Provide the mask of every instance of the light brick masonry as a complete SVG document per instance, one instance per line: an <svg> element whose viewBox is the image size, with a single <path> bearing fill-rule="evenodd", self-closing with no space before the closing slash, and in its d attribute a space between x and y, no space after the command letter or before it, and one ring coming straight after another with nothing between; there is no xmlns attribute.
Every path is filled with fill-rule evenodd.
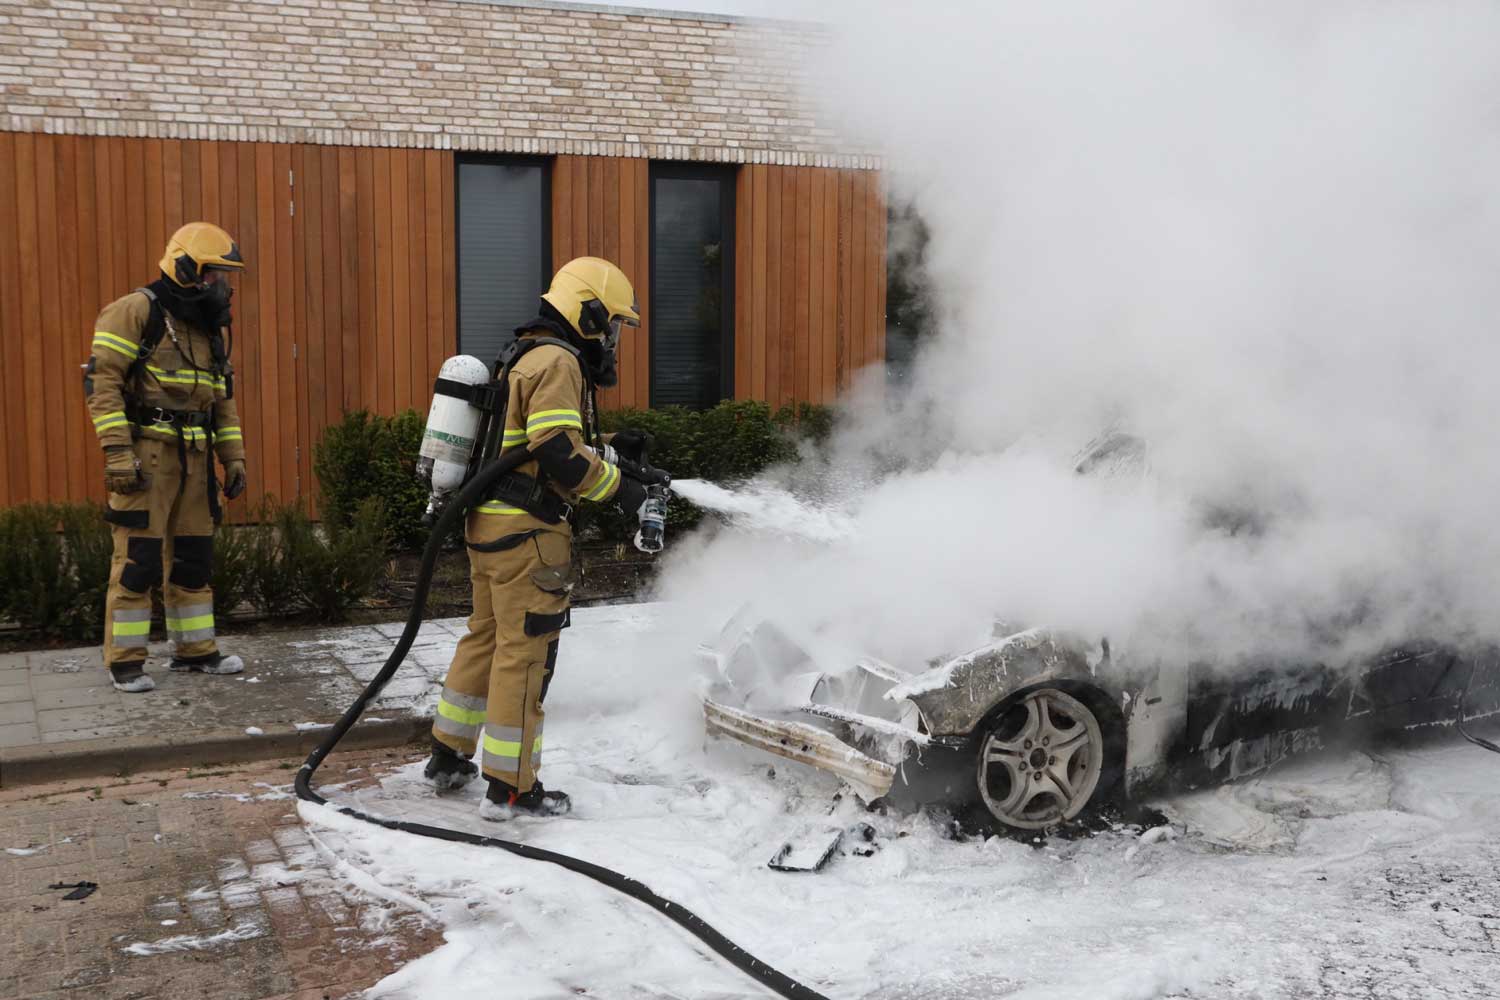
<svg viewBox="0 0 1500 1000"><path fill-rule="evenodd" d="M506 0L434 0L420 4L364 0L6 0L0 4L0 130L79 134L442 148L544 154L575 153L653 158L878 168L877 158L840 138L814 108L810 79L830 40L819 25L541 2L523 6Z"/></svg>

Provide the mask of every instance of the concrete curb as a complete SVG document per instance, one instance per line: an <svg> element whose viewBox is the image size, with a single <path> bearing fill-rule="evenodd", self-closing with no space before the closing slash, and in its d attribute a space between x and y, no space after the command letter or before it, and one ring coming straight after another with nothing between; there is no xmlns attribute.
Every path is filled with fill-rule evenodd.
<svg viewBox="0 0 1500 1000"><path fill-rule="evenodd" d="M221 728L167 737L122 737L42 744L0 749L0 789L77 778L122 776L143 771L222 764L272 759L303 758L326 736L326 728L300 731L291 725L270 727L261 735L251 735L241 730ZM340 748L373 749L401 746L426 739L432 724L431 716L409 716L358 723L343 739Z"/></svg>

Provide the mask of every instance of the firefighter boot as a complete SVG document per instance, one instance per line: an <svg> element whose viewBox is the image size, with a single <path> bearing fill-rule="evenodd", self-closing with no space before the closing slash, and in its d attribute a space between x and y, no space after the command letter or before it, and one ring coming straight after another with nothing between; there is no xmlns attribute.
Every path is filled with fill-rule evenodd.
<svg viewBox="0 0 1500 1000"><path fill-rule="evenodd" d="M119 691L129 693L142 693L152 691L155 687L154 680L144 671L142 662L117 663L109 665L113 688Z"/></svg>
<svg viewBox="0 0 1500 1000"><path fill-rule="evenodd" d="M241 673L244 669L243 660L237 655L226 656L218 651L204 656L186 658L173 656L168 668L173 672L199 672L212 675L229 675Z"/></svg>
<svg viewBox="0 0 1500 1000"><path fill-rule="evenodd" d="M424 777L430 780L439 792L462 789L478 772L478 767L465 757L439 741L432 740L432 754L424 769Z"/></svg>
<svg viewBox="0 0 1500 1000"><path fill-rule="evenodd" d="M545 817L562 815L571 812L570 796L562 792L546 790L538 779L526 793L519 793L513 786L486 775L488 786L485 797L480 804L480 815L484 820L501 821L517 816Z"/></svg>

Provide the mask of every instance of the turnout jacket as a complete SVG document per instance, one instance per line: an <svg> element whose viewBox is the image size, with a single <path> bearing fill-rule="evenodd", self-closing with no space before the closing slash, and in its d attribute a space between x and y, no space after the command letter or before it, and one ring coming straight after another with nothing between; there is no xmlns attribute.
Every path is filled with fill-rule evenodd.
<svg viewBox="0 0 1500 1000"><path fill-rule="evenodd" d="M231 373L226 361L224 373L213 372L209 334L162 309L166 328L153 352L145 359L134 376L130 375L151 310L150 298L137 290L106 306L97 319L85 380L87 405L101 446L128 445L138 436L175 443L180 435L189 450L205 450L211 445L222 463L245 458L242 430L228 380ZM154 410L185 411L210 414L206 426L196 427L158 418Z"/></svg>
<svg viewBox="0 0 1500 1000"><path fill-rule="evenodd" d="M535 478L542 474L549 488L566 502L575 503L579 500L604 501L615 497L621 485L621 471L587 444L585 428L593 427L592 401L586 390L579 361L571 351L548 343L529 349L512 367L507 384L506 415L502 438L502 453L517 447L529 447L542 458L524 463L516 472ZM524 510L496 500L488 500L477 508L482 513L529 517ZM554 336L554 332L543 326L522 331L521 337Z"/></svg>

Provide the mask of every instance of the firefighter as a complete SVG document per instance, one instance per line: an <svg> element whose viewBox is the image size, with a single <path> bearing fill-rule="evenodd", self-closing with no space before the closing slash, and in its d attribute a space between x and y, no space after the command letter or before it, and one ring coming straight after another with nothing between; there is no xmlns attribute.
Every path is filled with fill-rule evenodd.
<svg viewBox="0 0 1500 1000"><path fill-rule="evenodd" d="M638 516L647 496L643 483L621 472L620 454L644 466L646 439L639 431L622 431L606 443L597 431L593 386L616 384L616 350L622 326L639 327L639 311L629 279L616 265L602 259L586 257L571 261L558 271L541 301L540 315L518 328L509 360L502 451L528 446L536 457L501 479L487 499L469 512L466 529L473 590L473 612L446 677L433 728L433 752L424 773L440 790L463 787L479 770L469 759L481 745L487 790L480 811L486 819L504 819L514 814L555 815L570 811L570 798L564 792L544 788L537 776L543 750L544 701L557 659L560 633L569 623L572 505L581 500L615 503Z"/></svg>
<svg viewBox="0 0 1500 1000"><path fill-rule="evenodd" d="M202 221L180 227L167 244L157 280L107 305L98 317L85 374L86 402L105 456L106 520L112 525L113 555L106 602L103 656L116 690L146 692L156 685L145 669L154 587L162 586L173 671L232 675L244 669L240 656L222 656L216 645L211 581L213 532L220 516L219 489L210 449L224 466L224 495L233 500L246 486L243 437L233 398L233 374L223 336L230 323L234 276L246 267L236 244L224 230Z"/></svg>

